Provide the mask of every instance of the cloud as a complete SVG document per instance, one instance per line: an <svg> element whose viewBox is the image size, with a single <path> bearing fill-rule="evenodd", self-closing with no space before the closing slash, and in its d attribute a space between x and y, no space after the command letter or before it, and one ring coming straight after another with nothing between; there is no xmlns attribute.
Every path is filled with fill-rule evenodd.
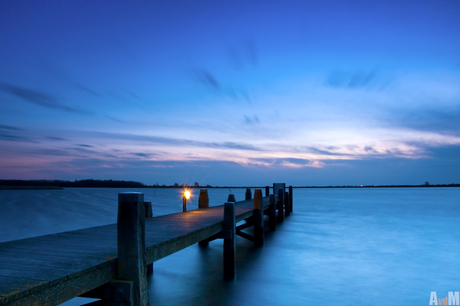
<svg viewBox="0 0 460 306"><path fill-rule="evenodd" d="M0 83L0 89L8 93L21 98L31 103L47 108L61 110L72 113L88 114L88 112L74 108L63 105L58 102L55 97L38 91L27 89L3 83Z"/></svg>
<svg viewBox="0 0 460 306"><path fill-rule="evenodd" d="M102 97L100 96L102 95L97 92L83 85L79 84L75 84L75 88L76 87L82 91L83 91L93 96L98 97Z"/></svg>
<svg viewBox="0 0 460 306"><path fill-rule="evenodd" d="M221 86L219 82L217 80L215 76L205 69L197 68L191 70L193 79L207 87L217 91L221 91Z"/></svg>
<svg viewBox="0 0 460 306"><path fill-rule="evenodd" d="M329 86L337 88L343 87L353 89L357 89L365 87L371 84L376 78L377 74L377 70L363 71L350 72L339 70L334 70L329 73L326 79L325 83Z"/></svg>
<svg viewBox="0 0 460 306"><path fill-rule="evenodd" d="M47 139L59 141L67 141L67 139L59 137L53 136L46 136L45 138Z"/></svg>
<svg viewBox="0 0 460 306"><path fill-rule="evenodd" d="M109 133L99 132L89 132L89 134L95 135L99 137L124 140L132 142L144 141L145 142L152 142L158 144L170 145L175 146L184 146L203 147L210 148L233 149L253 151L263 151L263 149L247 144L242 143L230 142L210 142L191 140L183 139L152 136L139 135L133 134Z"/></svg>
<svg viewBox="0 0 460 306"><path fill-rule="evenodd" d="M253 40L249 39L237 45L227 48L227 55L231 64L235 69L239 70L243 69L249 65L255 67L258 63L258 54L257 49Z"/></svg>
<svg viewBox="0 0 460 306"><path fill-rule="evenodd" d="M11 130L18 131L22 129L12 126L4 125L0 125L0 129L9 130Z"/></svg>
<svg viewBox="0 0 460 306"><path fill-rule="evenodd" d="M251 117L245 115L244 118L245 118L244 123L250 125L256 124L260 123L260 122L259 118L255 115Z"/></svg>

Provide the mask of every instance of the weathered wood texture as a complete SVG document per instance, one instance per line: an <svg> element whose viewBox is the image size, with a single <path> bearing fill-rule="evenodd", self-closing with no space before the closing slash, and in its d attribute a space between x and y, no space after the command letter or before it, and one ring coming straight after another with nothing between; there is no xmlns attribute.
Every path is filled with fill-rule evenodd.
<svg viewBox="0 0 460 306"><path fill-rule="evenodd" d="M55 305L90 291L98 287L117 279L117 224L102 226L31 238L0 243L0 305ZM212 236L222 232L224 205L212 207L145 219L146 264L150 264L155 261ZM235 223L247 219L253 215L253 200L235 203ZM263 202L264 210L268 209L270 202L269 197L264 197Z"/></svg>

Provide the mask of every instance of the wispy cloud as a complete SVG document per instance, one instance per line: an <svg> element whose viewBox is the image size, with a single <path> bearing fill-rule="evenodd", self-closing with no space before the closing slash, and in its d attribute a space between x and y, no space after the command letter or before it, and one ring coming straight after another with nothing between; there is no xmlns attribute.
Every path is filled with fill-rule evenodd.
<svg viewBox="0 0 460 306"><path fill-rule="evenodd" d="M34 90L24 88L3 83L0 83L0 89L10 94L20 98L30 103L51 109L60 110L67 112L73 113L88 114L88 112L78 109L64 105L59 103L56 98L48 94Z"/></svg>
<svg viewBox="0 0 460 306"><path fill-rule="evenodd" d="M244 118L245 118L244 123L250 125L256 124L260 123L260 122L259 118L255 115L251 117L245 115Z"/></svg>
<svg viewBox="0 0 460 306"><path fill-rule="evenodd" d="M210 72L208 70L199 68L196 68L191 70L192 76L194 80L208 88L218 91L222 90L221 89L221 86L216 77Z"/></svg>
<svg viewBox="0 0 460 306"><path fill-rule="evenodd" d="M353 89L357 89L365 87L370 85L376 78L378 74L376 70L364 71L359 71L351 72L340 70L334 70L329 73L326 79L325 83L329 86L336 87L338 88L343 87Z"/></svg>

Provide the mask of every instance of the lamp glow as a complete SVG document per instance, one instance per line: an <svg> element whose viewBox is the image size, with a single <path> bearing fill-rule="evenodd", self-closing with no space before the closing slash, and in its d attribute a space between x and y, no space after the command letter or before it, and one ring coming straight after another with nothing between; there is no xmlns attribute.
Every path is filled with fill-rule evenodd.
<svg viewBox="0 0 460 306"><path fill-rule="evenodd" d="M191 195L190 190L189 192L188 190L184 192L184 196L187 200L190 199Z"/></svg>

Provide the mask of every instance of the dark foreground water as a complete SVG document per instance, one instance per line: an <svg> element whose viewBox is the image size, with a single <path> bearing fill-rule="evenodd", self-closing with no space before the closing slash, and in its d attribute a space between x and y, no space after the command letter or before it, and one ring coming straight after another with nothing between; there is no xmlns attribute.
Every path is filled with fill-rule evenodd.
<svg viewBox="0 0 460 306"><path fill-rule="evenodd" d="M233 283L222 280L222 240L212 241L207 249L195 245L154 263L154 274L148 278L151 305L429 305L430 292L436 291L439 298L447 297L448 291L460 291L460 188L383 188L379 189L294 189L294 213L278 226L276 232L267 232L264 248L257 249L250 242L238 237L237 244L237 279ZM116 222L117 194L127 189L98 189L73 188L64 190L0 191L0 241L5 241ZM144 192L146 201L152 201L155 215L182 211L181 195L177 189L128 189ZM211 205L224 203L229 192L225 189L209 189ZM80 305L91 300L76 298L61 305ZM238 200L243 200L245 189L233 190ZM188 207L196 208L197 196Z"/></svg>

